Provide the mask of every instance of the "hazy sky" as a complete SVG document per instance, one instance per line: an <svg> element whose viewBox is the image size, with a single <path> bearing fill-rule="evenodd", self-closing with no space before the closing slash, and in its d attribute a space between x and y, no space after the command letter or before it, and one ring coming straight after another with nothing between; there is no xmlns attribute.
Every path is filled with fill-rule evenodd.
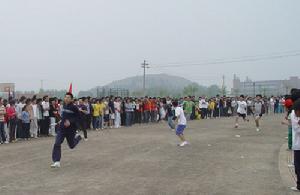
<svg viewBox="0 0 300 195"><path fill-rule="evenodd" d="M1 0L0 5L0 65L1 69L0 82L15 82L18 90L40 89L40 80L44 79L44 88L66 89L72 80L76 91L88 89L97 85L101 85L130 76L141 75L142 71L140 65L145 58L153 68L148 69L148 73L165 73L182 76L204 85L221 84L222 74L226 75L226 83L230 86L234 72L242 78L248 76L253 79L283 79L293 75L300 76L300 56L270 60L209 65L203 65L158 68L158 66L171 65L175 63L182 65L194 63L212 62L218 59L228 59L246 56L266 55L300 50L300 0L294 0Z"/></svg>

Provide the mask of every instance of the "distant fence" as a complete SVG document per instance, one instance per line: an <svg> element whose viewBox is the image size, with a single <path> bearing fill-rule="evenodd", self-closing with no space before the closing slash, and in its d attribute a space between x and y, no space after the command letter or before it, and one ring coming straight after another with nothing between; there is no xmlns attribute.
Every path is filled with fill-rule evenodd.
<svg viewBox="0 0 300 195"><path fill-rule="evenodd" d="M97 97L113 96L118 97L129 97L130 95L130 93L128 89L120 88L97 88Z"/></svg>

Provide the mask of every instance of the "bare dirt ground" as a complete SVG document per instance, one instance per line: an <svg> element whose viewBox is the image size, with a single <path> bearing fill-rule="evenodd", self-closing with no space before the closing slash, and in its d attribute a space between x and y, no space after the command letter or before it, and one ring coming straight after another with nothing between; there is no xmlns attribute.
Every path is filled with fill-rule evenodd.
<svg viewBox="0 0 300 195"><path fill-rule="evenodd" d="M81 142L75 150L70 150L65 142L63 146L62 159L62 167L54 170L50 168L51 154L54 138L43 138L26 142L22 142L0 146L0 195L7 195L47 195L59 194L86 195L92 194L105 195L211 195L284 195L290 193L288 188L283 184L278 166L278 159L280 148L286 141L287 128L279 124L283 116L265 116L262 122L262 132L256 132L253 119L248 123L242 123L239 129L233 129L233 119L202 120L189 122L185 134L191 145L184 148L177 147L178 140L174 133L169 130L166 123L150 125L136 125L130 128L113 129L108 132L100 132L90 131L88 142Z"/></svg>

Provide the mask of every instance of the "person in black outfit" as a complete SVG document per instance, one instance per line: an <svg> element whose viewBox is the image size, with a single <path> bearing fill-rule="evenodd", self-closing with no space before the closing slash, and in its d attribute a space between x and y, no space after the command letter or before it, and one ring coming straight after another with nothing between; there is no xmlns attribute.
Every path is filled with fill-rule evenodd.
<svg viewBox="0 0 300 195"><path fill-rule="evenodd" d="M64 104L62 112L62 119L59 125L54 146L53 148L52 155L53 164L50 166L53 168L59 168L60 166L61 154L61 145L66 137L70 149L74 149L78 143L79 143L82 138L79 134L76 134L77 126L77 122L80 116L78 108L73 104L73 96L71 93L67 93L65 96Z"/></svg>

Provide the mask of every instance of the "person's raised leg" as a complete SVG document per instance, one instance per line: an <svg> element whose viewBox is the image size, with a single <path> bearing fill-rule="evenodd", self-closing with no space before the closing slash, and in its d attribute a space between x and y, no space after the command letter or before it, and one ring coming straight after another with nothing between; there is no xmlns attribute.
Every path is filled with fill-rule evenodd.
<svg viewBox="0 0 300 195"><path fill-rule="evenodd" d="M79 134L77 136L76 131L71 131L73 132L68 132L66 135L66 137L68 144L70 148L70 149L74 149L78 143L79 143L82 138Z"/></svg>

